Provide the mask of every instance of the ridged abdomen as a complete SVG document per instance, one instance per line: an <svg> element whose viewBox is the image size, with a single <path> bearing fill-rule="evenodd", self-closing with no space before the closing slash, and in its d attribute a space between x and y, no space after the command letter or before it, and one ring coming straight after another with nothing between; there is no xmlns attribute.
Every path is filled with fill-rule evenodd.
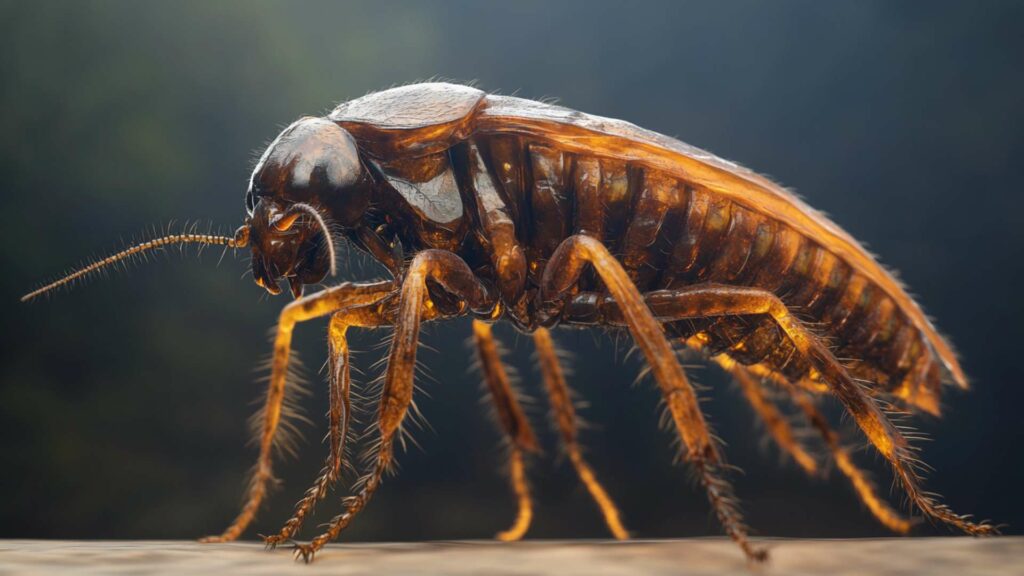
<svg viewBox="0 0 1024 576"><path fill-rule="evenodd" d="M852 374L931 408L928 399L914 397L937 387L941 373L920 332L884 291L819 243L782 222L738 202L658 170L618 159L569 153L550 145L509 136L487 138L480 146L514 216L517 237L526 250L530 281L535 284L548 258L566 236L583 233L599 238L617 257L642 292L709 283L756 287L775 293L815 331L827 337L839 357L852 359L849 365ZM681 337L701 334L711 352L726 352L744 364L762 364L795 380L814 376L775 325L765 318L713 318L675 323L670 329ZM578 291L604 291L595 274L585 274L578 285ZM913 382L923 385L924 390L908 386Z"/></svg>

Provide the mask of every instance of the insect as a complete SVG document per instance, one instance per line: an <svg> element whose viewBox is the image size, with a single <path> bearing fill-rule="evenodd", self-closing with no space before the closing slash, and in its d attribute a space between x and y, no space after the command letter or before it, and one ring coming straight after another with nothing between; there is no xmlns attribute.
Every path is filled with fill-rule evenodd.
<svg viewBox="0 0 1024 576"><path fill-rule="evenodd" d="M279 315L254 477L242 512L214 542L236 540L250 525L273 477L272 446L281 426L292 333L298 323L328 315L330 430L327 463L280 532L264 539L270 546L290 541L339 476L351 420L349 329L388 327L394 329L373 429L377 437L363 475L323 533L294 550L305 561L342 532L368 503L394 459L394 442L412 405L414 369L421 323L468 315L473 317L473 339L509 450L509 469L519 511L512 527L498 535L502 540L519 540L529 528L533 510L523 462L538 444L502 363L490 324L505 319L533 337L562 445L616 538L628 537L617 508L580 451L575 410L550 331L557 326L603 327L628 333L646 359L680 443L682 459L695 471L723 528L753 562L767 554L750 541L727 476L727 467L676 353L681 347L697 349L732 374L775 442L809 473L818 473L822 464L803 446L769 392L780 393L819 434L833 461L877 519L896 532L908 532L912 523L884 501L852 459L818 407L820 399L834 396L889 465L911 504L926 518L977 535L995 533L994 526L958 515L922 490L915 459L904 431L893 425L883 407L889 403L938 415L942 380L966 388L968 383L954 353L902 286L843 230L773 182L701 150L622 121L596 117L549 104L486 93L469 86L427 82L391 89L341 104L325 117L304 117L287 127L270 145L253 171L245 199L246 219L233 237L187 234L159 238L103 259L25 296L26 301L132 255L170 244L195 243L250 249L254 282L275 295L284 279L295 299ZM342 237L389 269L391 278L369 283L342 283L303 297L304 287L335 273L335 245Z"/></svg>

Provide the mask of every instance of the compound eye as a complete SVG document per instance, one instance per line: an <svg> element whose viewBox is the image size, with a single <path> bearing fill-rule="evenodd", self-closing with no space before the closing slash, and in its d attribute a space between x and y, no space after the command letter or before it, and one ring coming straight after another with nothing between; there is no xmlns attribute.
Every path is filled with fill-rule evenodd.
<svg viewBox="0 0 1024 576"><path fill-rule="evenodd" d="M299 213L295 213L291 214L286 214L276 221L273 225L276 230L280 232L285 232L291 228L300 215Z"/></svg>

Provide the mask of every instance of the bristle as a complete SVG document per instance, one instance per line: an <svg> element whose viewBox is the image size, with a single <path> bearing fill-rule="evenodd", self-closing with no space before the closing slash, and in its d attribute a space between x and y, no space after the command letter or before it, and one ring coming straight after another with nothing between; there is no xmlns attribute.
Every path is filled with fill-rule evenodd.
<svg viewBox="0 0 1024 576"><path fill-rule="evenodd" d="M295 456L302 439L301 426L298 424L308 425L312 424L300 402L301 398L310 396L306 380L303 375L303 364L293 350L286 376L285 395L282 401L281 415L277 433L274 438L274 448L280 452L289 456ZM249 419L249 423L252 434L252 443L258 443L263 431L265 412L265 406L261 406ZM257 366L260 372L269 372L269 360ZM259 382L269 382L269 374L259 377Z"/></svg>

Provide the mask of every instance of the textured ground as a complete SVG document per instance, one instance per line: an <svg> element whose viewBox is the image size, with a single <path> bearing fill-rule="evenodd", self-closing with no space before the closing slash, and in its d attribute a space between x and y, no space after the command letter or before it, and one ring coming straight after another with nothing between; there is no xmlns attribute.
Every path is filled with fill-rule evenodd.
<svg viewBox="0 0 1024 576"><path fill-rule="evenodd" d="M731 542L719 539L690 539L686 540L613 542L599 541L533 541L511 544L488 542L439 542L408 544L353 544L329 546L310 566L294 563L287 549L267 553L259 543L204 545L183 541L60 541L14 540L0 541L0 574L45 574L71 572L82 574L296 574L306 575L390 574L501 575L538 574L576 575L691 574L752 574ZM757 573L795 575L813 574L944 575L1024 575L1024 537L981 538L932 538L860 540L767 540L773 555L769 565Z"/></svg>

